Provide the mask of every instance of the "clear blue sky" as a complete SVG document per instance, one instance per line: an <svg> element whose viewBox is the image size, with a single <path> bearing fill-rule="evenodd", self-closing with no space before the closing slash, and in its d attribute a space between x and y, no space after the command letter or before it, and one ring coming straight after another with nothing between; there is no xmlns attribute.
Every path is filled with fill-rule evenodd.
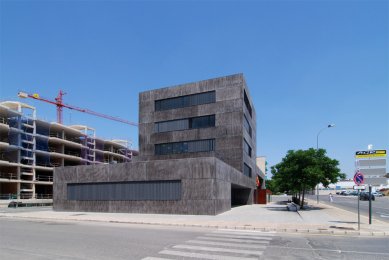
<svg viewBox="0 0 389 260"><path fill-rule="evenodd" d="M327 149L329 156L340 161L341 170L351 177L354 171L354 153L358 150L366 150L368 144L373 144L375 149L389 149L389 39L388 1L166 1L13 1L1 0L1 64L0 99L5 100L17 100L17 91L24 90L53 100L60 88L67 92L66 103L138 122L138 93L142 91L242 72L245 76L257 111L258 131L257 155L267 155L269 166L278 163L289 149L305 149L316 146L316 136L319 130L332 122L336 127L322 131L318 146ZM138 147L138 128L66 110L63 117L66 124L86 124L96 128L98 137L132 139L134 148ZM55 120L55 106L29 99L25 101L37 107L39 118Z"/></svg>

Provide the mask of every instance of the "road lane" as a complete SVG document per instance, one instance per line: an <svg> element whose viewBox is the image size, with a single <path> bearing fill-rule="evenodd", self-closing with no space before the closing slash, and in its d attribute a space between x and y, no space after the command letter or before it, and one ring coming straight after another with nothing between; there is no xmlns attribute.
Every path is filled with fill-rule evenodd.
<svg viewBox="0 0 389 260"><path fill-rule="evenodd" d="M344 209L352 212L357 213L358 203L358 196L348 196L334 195L332 204L329 202L328 195L320 195L319 198L320 203L324 203L330 205ZM386 197L376 197L375 201L372 201L372 216L374 222L374 218L375 219L389 223L389 197L385 196ZM360 200L360 214L367 217L369 216L369 201L364 201ZM316 201L316 195L308 195L308 198Z"/></svg>
<svg viewBox="0 0 389 260"><path fill-rule="evenodd" d="M385 237L364 237L324 235L294 234L229 229L193 228L147 225L134 225L114 223L82 222L29 221L0 218L0 259L94 259L143 259L147 260L166 259L185 259L189 257L195 257L203 259L259 259L278 259L283 260L312 259L344 259L348 260L369 259L389 259L389 239ZM240 235L239 241L227 242L223 240L235 235ZM210 241L203 238L214 238ZM266 243L257 243L261 241Z"/></svg>

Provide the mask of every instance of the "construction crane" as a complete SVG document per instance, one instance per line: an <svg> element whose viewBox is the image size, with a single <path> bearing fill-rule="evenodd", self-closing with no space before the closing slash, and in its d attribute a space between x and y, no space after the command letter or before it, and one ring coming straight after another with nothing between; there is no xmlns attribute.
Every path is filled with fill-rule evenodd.
<svg viewBox="0 0 389 260"><path fill-rule="evenodd" d="M138 126L138 124L127 120L112 116L104 114L87 109L85 109L63 103L63 97L66 93L61 90L60 90L57 97L56 96L55 101L50 100L40 97L39 94L33 93L35 94L31 94L24 92L20 92L18 93L18 97L23 98L31 98L37 100L43 101L57 106L57 122L61 124L63 124L63 115L62 117L63 108L67 108L73 110L74 110L92 115L108 119L134 126Z"/></svg>

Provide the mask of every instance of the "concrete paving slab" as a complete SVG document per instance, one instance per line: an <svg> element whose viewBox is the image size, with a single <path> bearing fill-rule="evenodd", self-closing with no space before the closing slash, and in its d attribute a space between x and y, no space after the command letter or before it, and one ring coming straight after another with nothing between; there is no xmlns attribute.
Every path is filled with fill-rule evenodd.
<svg viewBox="0 0 389 260"><path fill-rule="evenodd" d="M253 230L270 231L292 233L302 233L336 235L341 235L384 236L389 236L389 224L376 220L369 226L367 218L361 216L361 228L359 232L356 213L349 212L332 206L308 201L308 205L311 205L307 209L296 212L287 211L286 206L279 202L273 202L266 205L249 205L233 208L229 211L215 216L201 215L175 215L153 214L109 213L81 212L70 212L54 211L50 208L38 209L0 209L0 217L44 220L55 221L88 221L118 223L159 225L190 227L223 228L232 229Z"/></svg>

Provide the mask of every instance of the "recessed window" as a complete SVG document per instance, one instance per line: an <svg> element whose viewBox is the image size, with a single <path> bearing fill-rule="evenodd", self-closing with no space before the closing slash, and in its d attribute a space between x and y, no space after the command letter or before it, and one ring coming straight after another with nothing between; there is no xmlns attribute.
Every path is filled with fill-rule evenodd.
<svg viewBox="0 0 389 260"><path fill-rule="evenodd" d="M248 144L246 140L244 140L244 150L246 154L250 157L251 157L252 153L252 149L249 144Z"/></svg>
<svg viewBox="0 0 389 260"><path fill-rule="evenodd" d="M119 182L86 183L71 183L67 184L67 200L88 201L142 201L159 200L157 201L166 200L181 200L181 180L168 180L166 181L141 181Z"/></svg>
<svg viewBox="0 0 389 260"><path fill-rule="evenodd" d="M214 103L216 102L216 98L215 91L209 91L211 92L207 92L190 95L177 97L173 98L164 99L155 101L155 111L160 111L187 107L199 105L203 104Z"/></svg>
<svg viewBox="0 0 389 260"><path fill-rule="evenodd" d="M195 117L191 118L175 120L159 122L155 123L155 133L183 130L213 127L215 126L215 115L209 115L207 116Z"/></svg>
<svg viewBox="0 0 389 260"><path fill-rule="evenodd" d="M172 143L156 144L155 147L155 155L181 154L182 153L204 152L214 151L215 141L214 139L208 139L204 140L197 140L193 141L177 142Z"/></svg>
<svg viewBox="0 0 389 260"><path fill-rule="evenodd" d="M244 128L245 128L250 137L252 137L252 129L248 120L245 114L244 116L244 121L243 125L244 123Z"/></svg>
<svg viewBox="0 0 389 260"><path fill-rule="evenodd" d="M252 171L251 167L249 167L245 162L244 165L244 172L243 172L245 176L250 177L251 179L252 175Z"/></svg>
<svg viewBox="0 0 389 260"><path fill-rule="evenodd" d="M252 117L252 108L249 101L248 97L246 93L246 91L244 91L244 101L247 109L251 117Z"/></svg>

